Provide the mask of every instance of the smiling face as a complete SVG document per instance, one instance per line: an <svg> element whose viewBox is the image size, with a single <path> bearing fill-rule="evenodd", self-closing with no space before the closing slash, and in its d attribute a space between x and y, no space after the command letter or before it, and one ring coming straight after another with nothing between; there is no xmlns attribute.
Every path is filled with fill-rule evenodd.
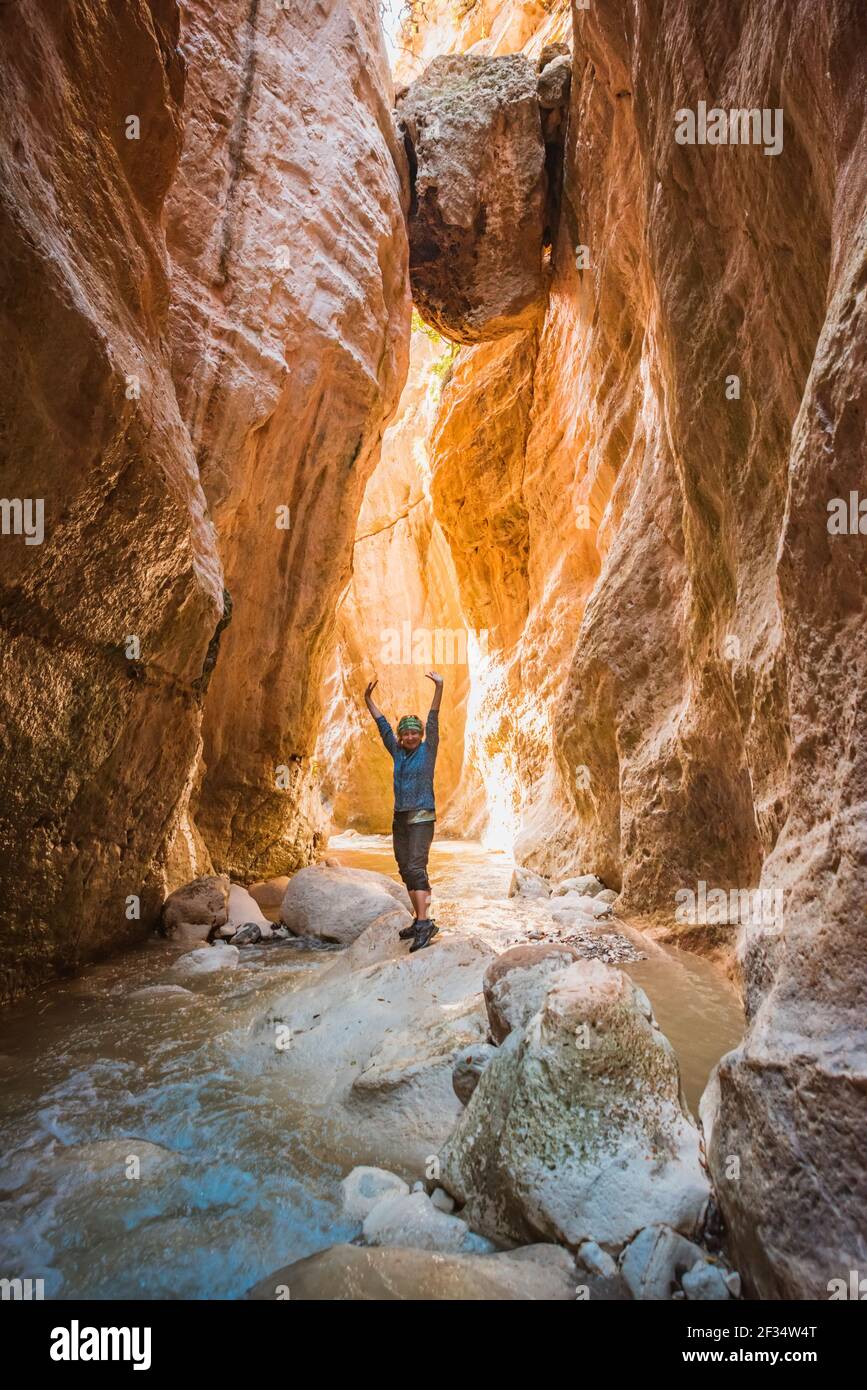
<svg viewBox="0 0 867 1390"><path fill-rule="evenodd" d="M407 730L398 737L398 742L405 751L411 752L420 746L422 740L422 736L417 730Z"/></svg>

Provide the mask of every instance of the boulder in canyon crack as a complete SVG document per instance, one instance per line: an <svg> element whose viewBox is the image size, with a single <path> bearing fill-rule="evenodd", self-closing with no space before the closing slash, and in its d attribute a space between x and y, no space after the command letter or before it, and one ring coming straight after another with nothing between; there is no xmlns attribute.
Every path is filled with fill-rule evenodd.
<svg viewBox="0 0 867 1390"><path fill-rule="evenodd" d="M533 65L520 54L492 58L466 54L437 57L399 99L398 111L415 167L409 223L411 288L420 315L446 337L470 345L531 327L544 305L543 251L546 183L544 145Z"/></svg>
<svg viewBox="0 0 867 1390"><path fill-rule="evenodd" d="M671 1045L656 1026L647 998L623 973L593 960L570 964L552 983L540 1008L523 1031L511 1033L483 1073L475 1093L442 1152L442 1182L465 1206L465 1215L473 1228L496 1239L519 1241L549 1239L575 1247L587 1239L616 1250L652 1221L663 1221L687 1234L694 1232L710 1192L699 1159L699 1133L683 1107L677 1061Z"/></svg>
<svg viewBox="0 0 867 1390"><path fill-rule="evenodd" d="M572 70L571 57L561 54L556 57L540 71L537 82L537 89L540 106L546 110L552 110L568 104Z"/></svg>
<svg viewBox="0 0 867 1390"><path fill-rule="evenodd" d="M406 890L385 875L365 870L330 867L322 863L299 870L290 880L283 897L280 912L282 922L296 935L316 938L345 945L351 943L375 920L398 906L404 909L405 925L411 920Z"/></svg>
<svg viewBox="0 0 867 1390"><path fill-rule="evenodd" d="M560 40L543 45L536 63L536 70L540 75L556 58L565 57L571 62L572 56L569 44Z"/></svg>

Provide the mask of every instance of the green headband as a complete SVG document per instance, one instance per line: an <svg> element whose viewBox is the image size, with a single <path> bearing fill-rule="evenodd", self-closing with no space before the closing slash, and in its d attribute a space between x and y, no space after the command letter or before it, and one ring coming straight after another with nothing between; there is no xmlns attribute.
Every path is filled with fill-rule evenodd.
<svg viewBox="0 0 867 1390"><path fill-rule="evenodd" d="M412 730L418 731L419 733L423 732L423 726L421 720L416 716L412 715L402 717L399 721L397 730L398 734Z"/></svg>

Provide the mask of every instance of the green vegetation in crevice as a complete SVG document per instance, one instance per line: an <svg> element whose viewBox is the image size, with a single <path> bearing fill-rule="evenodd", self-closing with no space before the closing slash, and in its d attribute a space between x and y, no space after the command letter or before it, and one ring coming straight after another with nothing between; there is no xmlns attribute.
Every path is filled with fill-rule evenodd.
<svg viewBox="0 0 867 1390"><path fill-rule="evenodd" d="M438 383L438 394L450 379L452 369L459 351L459 345L448 340L427 324L423 320L415 308L412 312L412 332L422 331L435 346L442 346L444 350L435 362L431 364L430 371Z"/></svg>

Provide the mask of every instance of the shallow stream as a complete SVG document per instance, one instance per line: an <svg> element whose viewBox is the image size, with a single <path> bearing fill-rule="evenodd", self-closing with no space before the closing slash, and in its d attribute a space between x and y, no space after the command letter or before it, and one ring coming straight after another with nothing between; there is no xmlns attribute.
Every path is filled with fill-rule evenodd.
<svg viewBox="0 0 867 1390"><path fill-rule="evenodd" d="M271 1004L327 964L335 948L291 942L243 948L239 966L188 985L170 972L179 948L156 938L12 1005L0 1019L0 1277L44 1278L47 1298L236 1298L271 1270L354 1234L341 1220L336 1195L342 1173L319 1156L300 1107L294 1110L286 1088L261 1072L261 1053L244 1042ZM681 952L659 952L626 968L648 993L660 1024L679 1053L687 1097L694 1110L713 1063L741 1037L742 1019L738 1001L720 974L706 962ZM473 843L440 841L431 852L431 873L441 899L454 902L506 897L512 867L507 858ZM347 836L330 843L343 864L394 872L389 843L384 838Z"/></svg>

